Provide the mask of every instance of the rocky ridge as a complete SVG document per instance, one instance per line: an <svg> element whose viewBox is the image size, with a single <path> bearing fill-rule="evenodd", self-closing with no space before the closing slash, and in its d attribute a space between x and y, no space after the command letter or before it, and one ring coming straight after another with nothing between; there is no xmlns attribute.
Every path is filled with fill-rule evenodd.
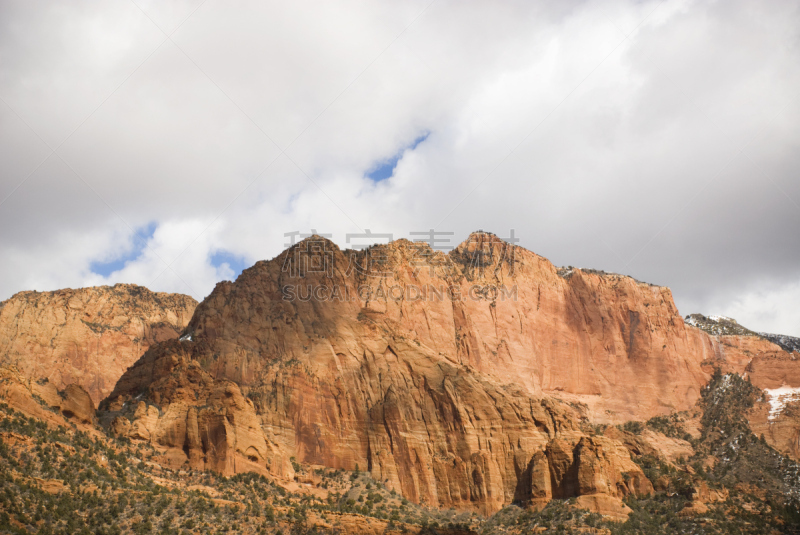
<svg viewBox="0 0 800 535"><path fill-rule="evenodd" d="M47 379L60 390L71 384L79 385L86 390L96 405L111 392L120 376L152 345L177 337L189 321L197 304L191 297L178 294L157 293L136 285L118 284L112 287L100 287L61 290L50 292L21 292L0 304L0 365L13 366L28 379Z"/></svg>
<svg viewBox="0 0 800 535"><path fill-rule="evenodd" d="M729 336L733 335L746 336L757 336L759 334L740 325L735 319L723 316L705 316L701 314L690 314L685 317L685 322L701 329L709 334L716 336Z"/></svg>
<svg viewBox="0 0 800 535"><path fill-rule="evenodd" d="M800 352L800 338L790 336L759 332L758 335L774 343L779 346L784 350L788 352Z"/></svg>

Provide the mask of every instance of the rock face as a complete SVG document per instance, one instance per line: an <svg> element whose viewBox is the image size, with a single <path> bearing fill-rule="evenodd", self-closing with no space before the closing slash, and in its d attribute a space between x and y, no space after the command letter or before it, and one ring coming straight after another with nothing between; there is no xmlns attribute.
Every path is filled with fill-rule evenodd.
<svg viewBox="0 0 800 535"><path fill-rule="evenodd" d="M62 402L54 407L58 408L65 417L76 419L82 423L89 424L95 423L95 406L90 396L83 387L75 384L69 384L60 395Z"/></svg>
<svg viewBox="0 0 800 535"><path fill-rule="evenodd" d="M88 393L79 385L69 384L63 391L59 391L54 384L45 379L36 381L31 381L27 379L15 368L7 366L0 366L0 401L6 403L12 408L19 411L28 416L56 425L64 425L67 421L91 426L97 422L95 415L95 407Z"/></svg>
<svg viewBox="0 0 800 535"><path fill-rule="evenodd" d="M695 454L691 444L685 440L665 436L646 428L639 436L612 426L606 428L603 432L603 436L613 439L623 444L630 453L637 456L646 455L651 455L669 463L673 463L680 457L688 458Z"/></svg>
<svg viewBox="0 0 800 535"><path fill-rule="evenodd" d="M692 487L690 497L690 501L683 510L679 512L679 515L686 516L700 515L708 512L709 508L707 504L714 503L725 502L729 496L729 492L725 489L710 489L706 483L701 481Z"/></svg>
<svg viewBox="0 0 800 535"><path fill-rule="evenodd" d="M750 361L745 369L753 384L762 389L775 389L783 386L800 387L800 355L794 352L790 354L783 351L764 351Z"/></svg>
<svg viewBox="0 0 800 535"><path fill-rule="evenodd" d="M709 375L701 363L717 358L712 338L697 328L686 326L677 311L669 289L641 283L629 277L578 270L557 270L549 261L519 247L513 247L491 235L478 232L447 256L404 240L358 252L342 252L330 241L307 239L271 262L259 262L233 283L221 283L201 305L189 328L198 339L212 344L219 357L209 369L213 374L248 386L256 384L273 362L309 359L319 352L361 359L364 351L347 345L366 336L407 339L450 362L516 385L535 395L565 393L579 396L608 421L623 421L692 407ZM315 262L326 268L324 272L310 270Z"/></svg>
<svg viewBox="0 0 800 535"><path fill-rule="evenodd" d="M521 501L537 505L543 505L552 498L562 498L578 497L588 508L614 517L626 516L629 511L619 498L629 495L650 495L653 491L652 485L631 458L627 448L616 440L596 436L581 438L575 446L557 438L550 441L543 452L535 454L529 467L531 477L530 496L520 495Z"/></svg>
<svg viewBox="0 0 800 535"><path fill-rule="evenodd" d="M269 473L289 480L295 474L288 456L284 457L275 445L267 442L252 401L243 396L238 385L230 381L216 381L195 361L191 360L179 343L174 341L154 348L131 371L141 378L147 376L154 384L149 402L132 400L127 396L115 397L113 402L103 402L102 408L106 422L114 433L134 439L144 440L175 451L169 451L164 461L177 467L187 462L191 468L213 470L226 475L250 471Z"/></svg>
<svg viewBox="0 0 800 535"><path fill-rule="evenodd" d="M710 335L714 358L713 364L719 366L723 372L732 372L748 376L753 384L762 389L771 389L783 386L800 387L800 364L799 355L791 350L792 337L766 334L754 332L740 325L732 318L717 316L706 317L700 314L693 314L686 317L687 324L695 326Z"/></svg>
<svg viewBox="0 0 800 535"><path fill-rule="evenodd" d="M536 504L558 497L601 495L617 500L631 493L648 494L653 489L621 443L601 437L587 437L576 425L580 418L574 410L555 400L533 397L517 388L501 386L467 367L455 365L399 340L394 347L364 343L371 356L360 362L353 358L338 370L314 372L300 364L278 364L271 382L249 390L246 398L236 384L226 379L215 379L202 368L199 357L209 349L198 342L173 342L154 347L123 377L113 395L101 405L115 432L172 449L165 456L193 467L211 469L227 474L243 471L269 472L284 478L293 476L290 459L293 455L307 463L352 469L358 464L411 500L441 507L454 507L491 513L512 502ZM317 358L317 365L335 366L335 359L322 363ZM152 406L138 400L144 392Z"/></svg>
<svg viewBox="0 0 800 535"><path fill-rule="evenodd" d="M145 438L172 450L175 460L229 472L251 463L263 470L286 473L287 456L312 464L352 470L357 464L416 502L490 512L510 503L570 496L603 496L597 502L651 489L622 444L612 439L587 436L578 426L582 414L551 396L574 396L592 403L593 410L613 422L692 407L708 374L702 363L715 359L714 342L702 330L684 325L668 289L641 283L628 277L578 270L559 270L543 258L481 232L447 255L404 240L362 251L343 251L322 238L307 239L270 262L258 262L234 283L224 282L199 306L187 330L188 338L155 346L123 376L103 407L119 433Z"/></svg>
<svg viewBox="0 0 800 535"><path fill-rule="evenodd" d="M777 450L796 459L800 459L800 396L796 393L787 395L778 406L779 410L774 410L769 401L769 394L764 401L756 404L747 416L753 433L757 436L764 436L768 444Z"/></svg>
<svg viewBox="0 0 800 535"><path fill-rule="evenodd" d="M21 292L0 304L0 365L15 366L27 378L46 378L60 390L71 384L79 385L87 391L96 404L110 393L119 377L153 344L177 337L187 324L197 304L191 297L177 294L154 293L140 286L119 284L112 287L101 287L49 292Z"/></svg>

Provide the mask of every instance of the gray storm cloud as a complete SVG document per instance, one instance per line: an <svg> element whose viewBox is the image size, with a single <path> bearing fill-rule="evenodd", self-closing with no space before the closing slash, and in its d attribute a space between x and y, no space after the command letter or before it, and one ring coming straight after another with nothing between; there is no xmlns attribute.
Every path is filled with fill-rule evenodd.
<svg viewBox="0 0 800 535"><path fill-rule="evenodd" d="M672 287L680 311L726 314L755 329L800 335L800 203L800 39L800 7L795 2L453 2L441 0L397 3L350 2L137 2L3 2L0 16L0 300L20 290L131 282L203 298L218 280L234 277L239 268L282 251L288 231L318 229L345 247L347 234L368 229L401 237L432 228L454 232L453 245L480 227L504 236L513 228L522 245L560 264L597 268Z"/></svg>

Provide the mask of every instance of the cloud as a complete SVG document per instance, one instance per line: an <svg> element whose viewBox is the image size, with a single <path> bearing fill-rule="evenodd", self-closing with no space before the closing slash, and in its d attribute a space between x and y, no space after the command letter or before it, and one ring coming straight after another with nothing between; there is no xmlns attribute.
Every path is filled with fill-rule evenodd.
<svg viewBox="0 0 800 535"><path fill-rule="evenodd" d="M11 3L0 7L0 249L0 299L22 290L128 281L203 298L219 280L235 277L242 267L280 252L290 231L327 231L344 247L348 232L390 232L397 238L432 228L454 232L454 244L479 227L505 235L513 228L522 244L557 263L613 270L672 287L681 313L742 310L758 311L760 329L777 331L793 315L792 289L800 282L800 253L795 232L800 222L800 134L798 6L791 2L662 2L456 3L427 1L381 4L358 2L239 3L230 7L211 2Z"/></svg>
<svg viewBox="0 0 800 535"><path fill-rule="evenodd" d="M104 252L102 259L91 262L89 268L91 272L106 278L110 277L115 273L122 270L127 264L136 262L141 256L148 245L148 241L152 239L157 228L155 223L152 223L143 228L135 229L131 236L130 243L125 244L123 248L110 248Z"/></svg>
<svg viewBox="0 0 800 535"><path fill-rule="evenodd" d="M788 333L796 335L800 332L800 310L787 306L787 302L797 303L800 298L800 280L796 283L778 286L768 284L751 289L742 294L737 296L734 300L719 307L725 315L736 318L740 323L748 328L761 332L771 332L779 334Z"/></svg>

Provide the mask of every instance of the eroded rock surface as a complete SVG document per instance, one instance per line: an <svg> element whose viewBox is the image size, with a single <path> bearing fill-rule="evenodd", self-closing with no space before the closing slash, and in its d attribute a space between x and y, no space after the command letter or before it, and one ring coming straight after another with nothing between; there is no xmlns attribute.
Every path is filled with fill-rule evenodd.
<svg viewBox="0 0 800 535"><path fill-rule="evenodd" d="M619 440L587 436L578 425L585 414L550 396L561 393L593 398L609 420L646 416L692 406L707 375L702 362L714 357L711 339L699 329L685 327L668 289L644 284L627 277L576 270L561 272L543 258L486 234L477 234L447 256L422 245L400 241L365 252L343 251L324 239L308 239L269 262L259 262L232 283L221 283L199 307L187 330L192 340L167 342L152 349L123 376L103 408L118 419L113 428L183 452L187 463L230 472L249 462L263 470L286 472L287 459L351 470L358 464L411 500L432 505L492 512L509 503L573 496L606 496L617 499L630 493L647 493L653 490Z"/></svg>
<svg viewBox="0 0 800 535"><path fill-rule="evenodd" d="M51 292L22 292L3 302L0 308L0 365L13 365L28 379L46 378L60 390L71 384L79 385L86 390L96 404L111 392L120 376L153 344L177 337L189 321L196 305L191 297L178 294L155 293L140 286L119 284L112 287L99 287L74 290L68 289Z"/></svg>
<svg viewBox="0 0 800 535"><path fill-rule="evenodd" d="M70 384L60 391L54 385L46 379L32 381L24 377L22 373L18 370L11 366L0 366L0 401L30 417L35 418L56 426L66 424L70 422L90 427L97 423L94 404L85 389L78 385Z"/></svg>
<svg viewBox="0 0 800 535"><path fill-rule="evenodd" d="M308 239L270 262L259 262L233 283L223 283L202 303L190 327L196 338L211 343L219 357L209 370L245 386L257 383L275 360L289 362L315 356L317 352L359 359L364 355L351 341L377 336L387 341L400 337L413 341L441 358L491 376L503 383L514 383L532 394L573 394L591 406L596 420L618 422L691 408L710 373L702 364L717 358L713 340L701 330L685 325L675 306L669 289L639 282L629 277L578 270L559 270L546 259L484 233L477 233L448 255L402 240L365 251L340 251L331 241ZM323 273L309 269L315 262L326 269Z"/></svg>

